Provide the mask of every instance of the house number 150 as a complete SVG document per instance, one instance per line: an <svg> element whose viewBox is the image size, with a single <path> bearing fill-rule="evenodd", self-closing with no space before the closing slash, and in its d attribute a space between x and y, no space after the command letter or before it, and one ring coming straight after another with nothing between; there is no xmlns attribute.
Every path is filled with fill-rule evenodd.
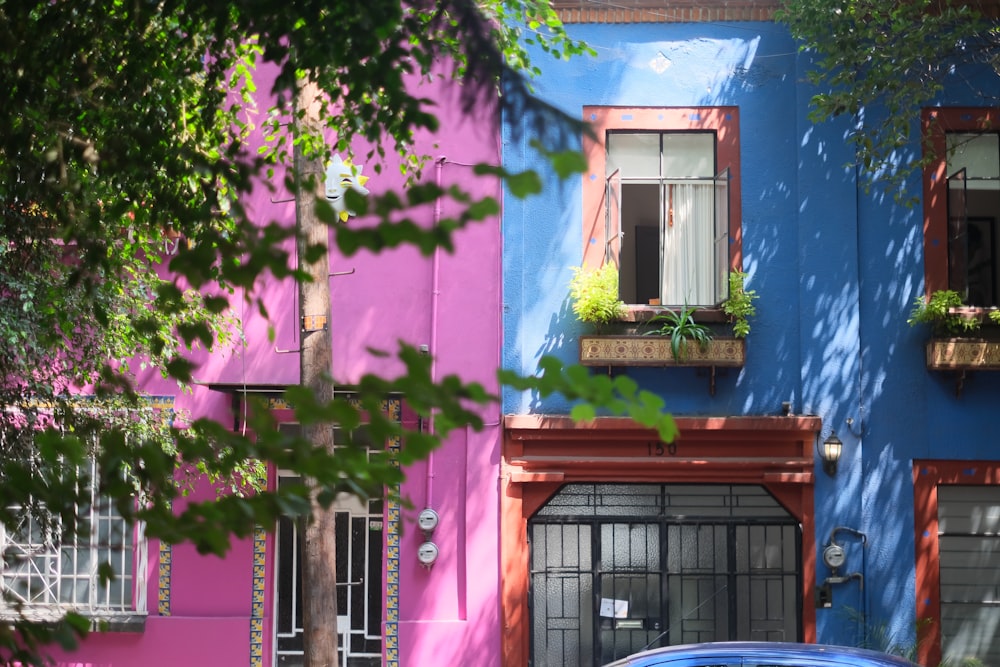
<svg viewBox="0 0 1000 667"><path fill-rule="evenodd" d="M673 456L677 454L677 447L676 443L665 444L661 442L648 442L647 444L649 456L654 456L658 457L663 456L666 454Z"/></svg>

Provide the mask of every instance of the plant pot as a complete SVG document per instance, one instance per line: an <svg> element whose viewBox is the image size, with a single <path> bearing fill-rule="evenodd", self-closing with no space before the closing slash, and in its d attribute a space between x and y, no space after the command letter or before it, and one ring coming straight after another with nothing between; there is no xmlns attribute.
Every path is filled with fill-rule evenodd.
<svg viewBox="0 0 1000 667"><path fill-rule="evenodd" d="M959 307L952 307L948 309L948 314L976 324L981 325L985 319L985 309L972 306L961 306Z"/></svg>
<svg viewBox="0 0 1000 667"><path fill-rule="evenodd" d="M1000 370L1000 340L991 340L980 338L933 338L927 342L926 351L926 360L927 368L933 370Z"/></svg>
<svg viewBox="0 0 1000 667"><path fill-rule="evenodd" d="M745 365L746 347L744 339L728 338L713 338L704 349L696 341L684 341L681 359L675 359L672 353L670 337L642 335L583 335L580 339L580 364L590 366L678 366L701 367L741 367Z"/></svg>

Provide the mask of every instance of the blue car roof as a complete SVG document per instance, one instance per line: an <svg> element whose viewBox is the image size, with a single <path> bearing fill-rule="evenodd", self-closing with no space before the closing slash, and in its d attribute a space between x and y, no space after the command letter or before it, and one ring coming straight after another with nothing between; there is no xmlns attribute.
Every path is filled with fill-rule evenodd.
<svg viewBox="0 0 1000 667"><path fill-rule="evenodd" d="M638 653L610 664L606 667L640 667L667 664L673 661L705 659L708 666L713 658L725 659L748 658L781 661L793 660L800 666L840 664L864 667L914 667L914 664L900 657L858 648L832 645L774 642L748 642L712 642L697 644L670 646Z"/></svg>

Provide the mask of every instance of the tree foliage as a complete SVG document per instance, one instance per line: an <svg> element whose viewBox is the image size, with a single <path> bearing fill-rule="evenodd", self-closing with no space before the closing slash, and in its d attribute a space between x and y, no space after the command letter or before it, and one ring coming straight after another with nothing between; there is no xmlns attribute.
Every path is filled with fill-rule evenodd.
<svg viewBox="0 0 1000 667"><path fill-rule="evenodd" d="M851 138L859 165L875 180L882 180L891 188L898 187L923 158L908 152L921 107L933 103L944 89L946 79L965 65L976 64L997 72L1000 55L1000 34L994 21L985 16L979 3L926 0L884 2L879 0L785 0L777 18L786 22L804 50L816 53L815 67L809 73L810 81L820 89L813 97L811 117L815 122L847 114L854 122ZM989 87L977 90L985 105L995 104L998 96Z"/></svg>
<svg viewBox="0 0 1000 667"><path fill-rule="evenodd" d="M0 481L0 522L14 531L20 511L45 508L64 536L80 528L73 519L83 489L94 483L128 520L145 522L148 534L170 542L191 541L203 552L225 554L232 536L245 536L279 516L309 512L306 490L242 493L265 462L293 471L311 484L327 504L341 491L376 495L401 480L400 466L376 456L370 463L331 454L277 428L266 408L248 412L252 439L210 420L198 419L180 428L144 403L133 384L137 364L147 364L183 385L191 380L190 348L224 345L231 296L238 287L251 291L270 277L307 279L282 244L296 232L287 222L252 219L242 202L254 188L270 187L265 177L276 165L289 166L293 141L313 153L347 149L357 141L399 154L404 168L418 172L426 157L410 153L415 132L436 130L435 101L419 96L419 81L432 77L455 78L454 99L467 110L490 103L527 121L518 125L550 140L547 153L560 170L580 163L562 149L580 136L581 124L533 97L524 74L535 70L526 43L560 59L589 51L567 36L546 0L368 0L364 2L303 0L86 0L79 2L0 0L0 128L0 332L7 350L0 354ZM362 377L353 400L318 401L310 392L292 386L286 394L300 424L338 422L346 433L365 419L372 439L402 438L401 465L425 455L457 426L483 426L474 406L497 399L480 387L450 376L433 383L427 356L403 345L398 353L408 372L396 380ZM344 254L413 243L425 252L450 244L451 232L499 212L497 201L473 199L459 189L414 188L348 204L378 223L361 227L344 226L326 201L315 202ZM595 406L636 417L672 438L673 423L655 400L620 382L612 385L550 365L534 379L503 376L526 390L562 393ZM64 625L24 626L0 633L0 661L39 662L41 641L69 641L88 624L72 613ZM323 126L313 135L295 134L295 88L303 79L317 84L325 98ZM382 400L398 393L422 416L434 414L436 434L410 431L381 414ZM191 470L227 484L230 493L175 509L185 487L177 480ZM428 229L407 217L408 207L448 196L464 204L463 212ZM516 195L537 190L538 177L484 165L477 172L505 178ZM267 127L271 137L264 151L252 153L246 139L256 123ZM263 63L278 70L272 90L258 90L255 73ZM92 456L98 458L97 480L79 465ZM165 263L170 269L159 275L150 268Z"/></svg>

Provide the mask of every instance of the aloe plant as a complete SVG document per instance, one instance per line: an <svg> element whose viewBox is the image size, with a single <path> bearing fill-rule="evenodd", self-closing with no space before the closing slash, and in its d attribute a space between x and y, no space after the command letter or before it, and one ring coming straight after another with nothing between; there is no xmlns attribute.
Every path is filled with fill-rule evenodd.
<svg viewBox="0 0 1000 667"><path fill-rule="evenodd" d="M669 336L671 340L671 351L673 358L677 361L683 361L685 357L686 344L688 340L697 342L702 350L707 349L709 343L712 339L712 331L708 326L696 322L693 316L697 308L685 306L679 310L669 310L650 319L650 324L661 323L657 329L646 332L646 335L654 335Z"/></svg>

